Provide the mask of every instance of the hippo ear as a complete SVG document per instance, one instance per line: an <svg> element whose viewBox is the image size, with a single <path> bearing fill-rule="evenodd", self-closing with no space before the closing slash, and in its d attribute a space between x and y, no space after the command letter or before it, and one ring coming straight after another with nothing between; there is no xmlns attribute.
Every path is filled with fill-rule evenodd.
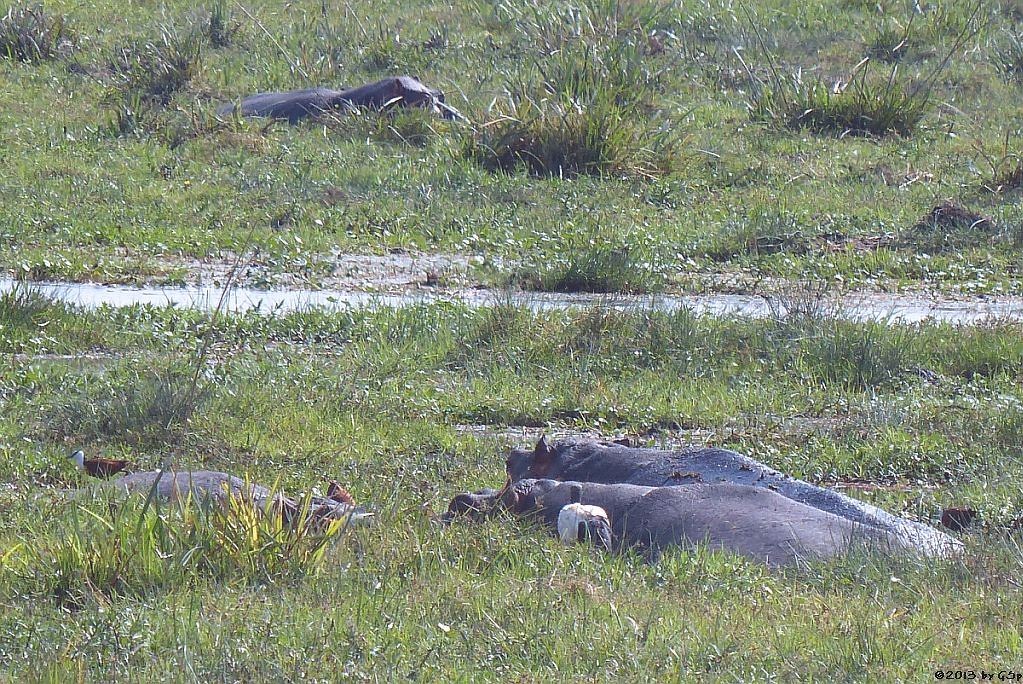
<svg viewBox="0 0 1023 684"><path fill-rule="evenodd" d="M534 459L541 461L545 461L550 460L554 453L553 449L548 442L545 435L540 438L535 447L534 452Z"/></svg>

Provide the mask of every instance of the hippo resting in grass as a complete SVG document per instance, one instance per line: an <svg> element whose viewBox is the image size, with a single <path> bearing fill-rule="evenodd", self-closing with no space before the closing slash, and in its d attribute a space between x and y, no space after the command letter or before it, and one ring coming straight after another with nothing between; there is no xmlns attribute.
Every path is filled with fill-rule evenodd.
<svg viewBox="0 0 1023 684"><path fill-rule="evenodd" d="M167 501L180 501L191 499L197 502L213 502L220 505L227 504L229 497L247 502L263 510L279 512L287 523L292 523L300 512L305 511L306 500L289 497L280 492L219 471L161 471L157 470L130 474L122 478L104 483L103 487L116 489L131 494L151 495L157 499ZM370 516L364 508L354 505L350 497L336 498L313 496L308 498L308 520L321 524L338 520L359 521Z"/></svg>
<svg viewBox="0 0 1023 684"><path fill-rule="evenodd" d="M768 489L742 485L697 483L679 486L652 487L628 484L579 483L527 478L515 482L500 497L501 505L516 514L535 516L550 529L557 528L560 510L569 503L573 486L581 487L581 502L604 509L610 522L612 549L632 548L654 561L665 548L672 546L692 547L703 544L714 550L727 550L772 566L792 565L802 560L821 560L842 556L854 548L868 546L873 549L898 550L904 548L903 541L897 536L792 500Z"/></svg>
<svg viewBox="0 0 1023 684"><path fill-rule="evenodd" d="M306 117L315 117L328 112L341 112L361 107L377 110L385 110L395 107L415 107L428 109L447 119L460 120L465 119L457 110L444 102L443 92L428 87L413 76L387 77L370 84L345 90L337 90L321 87L278 93L260 93L244 98L239 105L229 104L219 107L218 114L228 117L237 109L242 116L286 119L293 124Z"/></svg>
<svg viewBox="0 0 1023 684"><path fill-rule="evenodd" d="M513 449L507 461L508 485L499 492L489 490L458 495L451 501L446 520L462 516L478 520L502 509L523 515L537 515L550 529L556 529L561 507L568 503L573 486L581 487L580 503L604 508L611 526L613 548L637 548L654 560L665 546L707 544L774 565L790 564L801 558L831 558L848 551L853 545L933 557L951 557L960 553L963 544L936 529L889 514L883 510L835 492L786 476L736 452L713 448L695 448L679 451L640 449L591 441L563 441L552 445L542 438L534 449Z"/></svg>
<svg viewBox="0 0 1023 684"><path fill-rule="evenodd" d="M693 448L677 451L630 447L587 440L568 440L550 444L542 437L534 449L513 449L506 462L509 481L513 483L525 478L543 478L564 481L638 485L648 487L725 483L770 490L787 499L889 535L899 548L914 549L928 556L952 556L962 549L961 543L935 528L891 514L877 507L829 489L787 476L755 460L725 449L713 448ZM741 500L754 512L762 499L751 496ZM715 514L713 498L706 500L708 514ZM757 514L767 515L769 511L764 510Z"/></svg>
<svg viewBox="0 0 1023 684"><path fill-rule="evenodd" d="M659 449L635 449L615 444L606 444L585 440L569 440L551 445L542 437L534 449L512 449L506 462L509 483L514 483L526 477L594 483L637 485L648 487L724 483L770 490L788 499L849 520L863 527L885 532L896 540L898 547L916 549L927 555L943 556L959 552L963 545L942 532L922 523L904 518L835 491L815 486L784 474L750 458L725 449L693 448L680 451L667 451ZM751 497L749 505L759 500Z"/></svg>

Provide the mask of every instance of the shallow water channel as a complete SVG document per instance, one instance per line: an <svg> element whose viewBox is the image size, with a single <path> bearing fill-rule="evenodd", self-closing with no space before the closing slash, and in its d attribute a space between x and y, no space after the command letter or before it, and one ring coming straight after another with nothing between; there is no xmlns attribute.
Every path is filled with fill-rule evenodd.
<svg viewBox="0 0 1023 684"><path fill-rule="evenodd" d="M450 290L421 287L398 294L348 290L313 290L309 289L263 290L240 287L225 288L215 286L147 287L64 282L37 282L30 287L52 298L85 308L124 307L135 305L172 306L238 313L255 310L269 315L306 310L343 310L362 307L377 308L396 307L439 302L451 302L476 307L510 304L537 310L577 309L598 306L627 310L631 309L671 311L686 308L698 314L721 316L763 317L784 311L784 298L771 302L762 296L731 294L670 295L637 296L545 293L463 289ZM989 320L1023 320L1023 297L990 297L954 298L916 294L852 293L828 300L826 307L840 316L852 320L875 320L893 323L912 323L929 320L961 324L973 324ZM0 277L0 293L10 291L20 284L13 279Z"/></svg>

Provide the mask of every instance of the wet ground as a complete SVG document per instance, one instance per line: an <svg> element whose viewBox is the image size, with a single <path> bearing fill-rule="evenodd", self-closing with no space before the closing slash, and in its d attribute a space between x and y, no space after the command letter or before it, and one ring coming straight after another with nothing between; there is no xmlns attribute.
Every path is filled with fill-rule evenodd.
<svg viewBox="0 0 1023 684"><path fill-rule="evenodd" d="M744 294L655 295L638 296L547 293L477 289L431 287L405 280L409 273L419 269L410 262L406 270L398 267L388 285L404 284L398 291L380 292L354 286L325 289L258 289L247 287L225 288L220 284L177 287L140 287L88 283L50 282L33 283L32 287L53 298L88 308L105 306L122 307L134 305L173 306L230 312L260 311L269 314L312 309L341 310L357 307L396 307L444 301L479 307L513 304L537 310L571 309L598 306L625 310L648 309L669 311L683 309L706 315L760 317L783 314L793 305L783 297L767 297ZM969 297L929 296L921 294L847 293L822 299L817 306L851 320L875 320L894 323L913 323L929 320L960 324L974 324L991 320L1023 320L1023 297L999 296ZM18 281L0 277L0 293L18 286Z"/></svg>

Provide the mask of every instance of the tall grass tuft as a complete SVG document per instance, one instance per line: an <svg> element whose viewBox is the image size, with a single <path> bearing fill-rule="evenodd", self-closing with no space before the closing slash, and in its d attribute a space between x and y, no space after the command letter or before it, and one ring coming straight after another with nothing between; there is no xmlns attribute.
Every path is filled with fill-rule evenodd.
<svg viewBox="0 0 1023 684"><path fill-rule="evenodd" d="M758 208L752 210L745 216L738 216L730 219L721 226L704 237L697 249L702 254L716 261L726 261L737 256L756 255L768 255L782 252L797 254L808 252L811 244L803 221L800 217L787 212L766 210Z"/></svg>
<svg viewBox="0 0 1023 684"><path fill-rule="evenodd" d="M26 328L35 326L56 306L56 302L32 286L18 283L11 289L0 294L0 327L7 328Z"/></svg>
<svg viewBox="0 0 1023 684"><path fill-rule="evenodd" d="M72 46L73 37L63 16L49 14L40 6L30 8L21 8L11 7L0 21L0 57L25 62L36 62L54 59L61 56Z"/></svg>
<svg viewBox="0 0 1023 684"><path fill-rule="evenodd" d="M915 355L913 351L914 338L911 331L905 328L889 329L884 323L876 322L861 323L832 319L807 331L798 348L794 362L796 368L821 382L824 386L835 385L860 390L879 386L897 379L908 369Z"/></svg>
<svg viewBox="0 0 1023 684"><path fill-rule="evenodd" d="M83 351L103 343L106 334L103 326L85 321L79 309L45 294L37 287L23 281L17 283L10 289L0 294L0 349L7 351Z"/></svg>
<svg viewBox="0 0 1023 684"><path fill-rule="evenodd" d="M162 444L181 437L193 415L205 405L212 393L210 385L189 366L173 364L165 367L141 369L129 367L107 370L100 376L67 390L59 403L50 408L47 423L59 435L86 441L108 438L139 444Z"/></svg>
<svg viewBox="0 0 1023 684"><path fill-rule="evenodd" d="M907 53L911 44L911 23L904 27L888 24L878 27L868 43L867 48L867 57L888 63L900 61Z"/></svg>
<svg viewBox="0 0 1023 684"><path fill-rule="evenodd" d="M569 356L578 356L580 352L595 357L601 357L620 365L622 369L669 367L674 371L693 372L694 361L702 356L701 346L713 344L714 340L709 327L702 328L697 317L689 310L681 309L671 312L650 311L632 312L610 307L595 306L573 315L555 338L558 342L557 349Z"/></svg>
<svg viewBox="0 0 1023 684"><path fill-rule="evenodd" d="M198 72L205 38L201 29L193 27L186 31L173 32L164 29L159 42L133 42L118 48L109 67L119 77L119 82L107 98L107 103L113 111L107 125L108 132L115 136L137 135L152 128L158 128L159 113L177 93L184 89Z"/></svg>
<svg viewBox="0 0 1023 684"><path fill-rule="evenodd" d="M836 386L859 390L879 386L895 380L912 365L917 356L914 332L904 327L891 328L880 322L855 322L841 319L837 308L830 296L830 285L824 281L782 288L766 297L772 315L762 330L764 349L794 371L825 386Z"/></svg>
<svg viewBox="0 0 1023 684"><path fill-rule="evenodd" d="M159 42L131 43L120 48L115 55L112 65L113 70L121 76L122 80L119 90L122 94L164 105L168 103L173 95L183 89L198 72L202 52L203 40L201 32L195 30L179 31L163 30Z"/></svg>
<svg viewBox="0 0 1023 684"><path fill-rule="evenodd" d="M38 538L46 540L22 561L34 577L39 592L55 597L62 605L73 607L83 605L90 597L141 596L203 580L238 580L256 583L282 578L295 578L316 573L330 544L337 540L346 527L343 521L334 521L325 527L309 516L307 505L288 522L276 511L265 512L241 497L229 497L223 505L193 500L158 505L137 496L118 502L100 495L71 504L54 525L55 529L40 530Z"/></svg>
<svg viewBox="0 0 1023 684"><path fill-rule="evenodd" d="M816 77L804 82L801 72L793 75L787 84L780 79L773 84L756 90L749 104L750 115L753 120L777 124L793 129L807 129L815 132L863 136L867 135L882 136L893 133L907 137L914 132L930 107L930 91L925 88L914 89L897 78L897 68L893 67L886 79L868 77L866 67L845 87L835 88Z"/></svg>
<svg viewBox="0 0 1023 684"><path fill-rule="evenodd" d="M499 302L493 306L481 309L466 317L455 337L455 342L448 351L447 359L458 367L467 359L476 356L482 350L487 351L504 345L518 331L529 326L532 322L529 315L520 307L510 302L503 303Z"/></svg>
<svg viewBox="0 0 1023 684"><path fill-rule="evenodd" d="M893 64L886 75L873 73L871 57L867 57L854 67L846 83L830 85L818 76L804 80L801 70L788 77L783 77L754 22L753 27L768 62L770 77L766 83L747 67L751 79L752 91L748 106L751 119L795 129L806 129L821 133L835 133L843 135L880 136L891 134L909 136L913 134L932 105L933 88L939 75L947 68L953 55L981 30L983 22L977 21L983 5L978 2L969 6L965 15L956 15L954 37L946 54L927 76L915 84L900 76L897 64ZM889 32L879 36L880 51L876 56L895 63L908 42L910 29L908 25L899 41L892 43L895 34Z"/></svg>
<svg viewBox="0 0 1023 684"><path fill-rule="evenodd" d="M646 70L638 47L624 42L607 47L568 48L535 65L531 74L507 84L505 97L490 113L490 119L465 141L463 153L489 170L511 171L522 167L535 175L570 178L582 175L652 178L670 172L680 153L681 137L669 122L658 122L650 107L659 76Z"/></svg>
<svg viewBox="0 0 1023 684"><path fill-rule="evenodd" d="M978 152L985 162L989 169L989 174L983 181L983 187L988 191L995 194L1010 192L1023 186L1023 156L1018 147L1014 148L1011 143L1012 132L1010 127L1006 132L1000 150L994 154L988 154L983 148L978 145Z"/></svg>
<svg viewBox="0 0 1023 684"><path fill-rule="evenodd" d="M476 0L476 10L486 23L513 27L523 41L538 47L544 54L553 54L572 44L581 43L595 44L648 38L658 27L678 31L677 14L673 3L660 0L582 0L569 5L538 0L493 3L487 0Z"/></svg>
<svg viewBox="0 0 1023 684"><path fill-rule="evenodd" d="M436 136L436 119L429 110L418 108L396 108L385 112L378 112L365 109L354 109L335 115L324 116L322 119L332 132L348 139L356 139L361 140L372 139L382 143L419 148L426 148Z"/></svg>
<svg viewBox="0 0 1023 684"><path fill-rule="evenodd" d="M528 265L519 268L512 276L512 283L523 289L548 292L570 293L575 292L640 294L660 290L664 284L664 277L655 267L648 256L636 247L623 243L598 242L568 249L541 265Z"/></svg>
<svg viewBox="0 0 1023 684"><path fill-rule="evenodd" d="M1006 81L1016 83L1023 83L1023 33L1017 30L1007 31L1001 43L993 52L991 58L993 65Z"/></svg>
<svg viewBox="0 0 1023 684"><path fill-rule="evenodd" d="M208 16L202 27L202 33L209 45L214 48L228 47L234 43L241 28L240 24L236 21L228 4L227 0L215 0L208 10Z"/></svg>

